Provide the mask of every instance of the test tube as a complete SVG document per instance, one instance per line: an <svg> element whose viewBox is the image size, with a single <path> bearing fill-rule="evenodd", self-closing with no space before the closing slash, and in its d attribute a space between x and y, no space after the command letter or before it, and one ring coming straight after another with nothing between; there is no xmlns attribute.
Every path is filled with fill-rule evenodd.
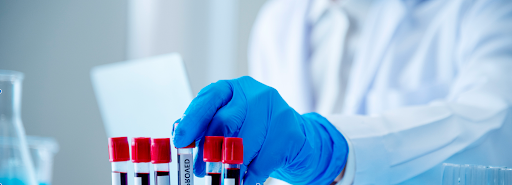
<svg viewBox="0 0 512 185"><path fill-rule="evenodd" d="M113 137L108 139L109 151L109 159L111 163L112 169L112 185L128 185L127 177L127 173L128 169L127 164L130 159L129 146L127 137Z"/></svg>
<svg viewBox="0 0 512 185"><path fill-rule="evenodd" d="M223 155L222 162L224 165L224 185L241 185L240 172L240 167L243 162L243 139L234 137L225 137L223 144Z"/></svg>
<svg viewBox="0 0 512 185"><path fill-rule="evenodd" d="M177 148L178 168L178 185L193 185L194 183L193 168L193 150L195 147L195 142L192 142L191 144L185 147L181 148ZM178 124L179 123L175 123L174 128L176 128Z"/></svg>
<svg viewBox="0 0 512 185"><path fill-rule="evenodd" d="M500 177L500 172L501 168L504 168L501 166L487 166L485 170L485 180L487 185L499 185Z"/></svg>
<svg viewBox="0 0 512 185"><path fill-rule="evenodd" d="M222 171L222 145L224 138L223 136L206 136L205 138L203 150L203 161L206 162L206 168L205 185L222 185L222 176L221 178Z"/></svg>
<svg viewBox="0 0 512 185"><path fill-rule="evenodd" d="M150 171L149 167L151 159L151 141L149 137L137 137L132 139L131 147L132 151L132 161L134 164L134 184L137 185L150 185Z"/></svg>
<svg viewBox="0 0 512 185"><path fill-rule="evenodd" d="M170 143L170 139L168 138L156 138L151 140L151 160L154 166L155 178L155 184L158 185L170 185L169 163L172 161L171 156Z"/></svg>

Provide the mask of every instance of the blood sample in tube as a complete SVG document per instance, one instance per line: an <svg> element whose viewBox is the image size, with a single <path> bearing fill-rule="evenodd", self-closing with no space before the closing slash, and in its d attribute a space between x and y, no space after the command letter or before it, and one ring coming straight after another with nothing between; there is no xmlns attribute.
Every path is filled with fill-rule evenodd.
<svg viewBox="0 0 512 185"><path fill-rule="evenodd" d="M128 169L127 164L130 159L129 146L127 137L113 137L108 139L109 149L109 159L111 163L112 169L112 185L128 185L127 176L127 171Z"/></svg>
<svg viewBox="0 0 512 185"><path fill-rule="evenodd" d="M135 185L150 185L150 172L149 167L151 159L151 139L148 137L137 137L132 139L132 161L134 164L134 179Z"/></svg>
<svg viewBox="0 0 512 185"><path fill-rule="evenodd" d="M239 163L238 165L235 164L234 166L230 166L233 168L226 168L226 176L225 174L227 180L234 179L231 181L234 181L234 185L239 185L240 183L240 167ZM234 165L232 164L227 164L230 165Z"/></svg>
<svg viewBox="0 0 512 185"><path fill-rule="evenodd" d="M224 170L225 168L224 174L225 178L224 179L224 185L241 185L240 172L240 167L243 162L243 139L241 138L229 137L225 137L223 144L223 153L222 162L224 165Z"/></svg>
<svg viewBox="0 0 512 185"><path fill-rule="evenodd" d="M155 138L151 140L151 160L153 164L154 168L155 176L155 184L158 185L170 185L169 166L172 159L171 160L170 138Z"/></svg>
<svg viewBox="0 0 512 185"><path fill-rule="evenodd" d="M191 144L185 147L181 148L177 148L178 170L178 185L193 185L194 183L193 166L193 148L195 148L195 142L192 142ZM174 128L176 128L178 124L179 123L175 123Z"/></svg>
<svg viewBox="0 0 512 185"><path fill-rule="evenodd" d="M203 149L203 161L206 162L206 168L205 185L221 185L222 181L221 172L222 174L222 144L224 140L224 136L206 136L205 139Z"/></svg>

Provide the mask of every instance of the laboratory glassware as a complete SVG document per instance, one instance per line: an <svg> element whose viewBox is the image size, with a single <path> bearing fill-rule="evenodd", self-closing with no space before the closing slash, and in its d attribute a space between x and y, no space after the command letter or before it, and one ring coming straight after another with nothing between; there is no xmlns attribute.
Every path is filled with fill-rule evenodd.
<svg viewBox="0 0 512 185"><path fill-rule="evenodd" d="M33 163L29 151L25 132L21 118L21 100L22 82L24 77L23 73L9 70L0 70L0 152L0 184L16 185L21 184L36 185L37 183Z"/></svg>
<svg viewBox="0 0 512 185"><path fill-rule="evenodd" d="M243 139L234 137L225 137L223 144L223 153L222 162L224 165L224 185L241 185L240 172L240 167L243 162Z"/></svg>
<svg viewBox="0 0 512 185"><path fill-rule="evenodd" d="M150 173L151 151L151 138L147 137L136 137L132 139L131 148L132 160L134 167L134 179L135 185L150 185Z"/></svg>
<svg viewBox="0 0 512 185"><path fill-rule="evenodd" d="M500 183L501 185L505 185L512 184L512 168L502 168L501 170L502 172L502 176L501 174L502 180L501 178Z"/></svg>
<svg viewBox="0 0 512 185"><path fill-rule="evenodd" d="M500 172L502 168L501 166L487 166L485 172L485 180L487 185L499 185L500 177Z"/></svg>
<svg viewBox="0 0 512 185"><path fill-rule="evenodd" d="M205 139L203 149L203 161L206 162L206 168L205 185L222 185L222 176L221 178L222 171L222 145L224 140L224 136L206 136Z"/></svg>
<svg viewBox="0 0 512 185"><path fill-rule="evenodd" d="M472 183L475 184L485 184L485 176L486 166L480 165L475 165L473 171L473 179L474 179Z"/></svg>
<svg viewBox="0 0 512 185"><path fill-rule="evenodd" d="M446 163L442 165L444 166L442 181L443 185L458 185L459 183L459 175L460 165L454 164L446 164Z"/></svg>
<svg viewBox="0 0 512 185"><path fill-rule="evenodd" d="M54 155L58 150L58 145L54 138L31 136L26 136L26 139L29 150L30 155L33 162L34 169L36 181L39 185L51 185L52 172L53 168L53 159ZM10 150L18 148L18 140L12 138L8 139L0 137L0 143L2 150ZM23 182L16 178L9 180L6 178L1 180L0 179L0 183L7 184L18 184Z"/></svg>
<svg viewBox="0 0 512 185"><path fill-rule="evenodd" d="M169 167L171 160L172 162L171 153L170 142L170 138L155 138L151 139L151 162L153 163L154 169L154 174L155 184L158 185L170 185L170 180Z"/></svg>
<svg viewBox="0 0 512 185"><path fill-rule="evenodd" d="M178 185L193 185L194 183L193 166L193 150L195 147L195 142L192 142L191 144L185 147L181 148L177 148L177 153L178 165L177 163L178 171ZM175 123L174 127L174 131L175 130L178 124L179 123Z"/></svg>
<svg viewBox="0 0 512 185"><path fill-rule="evenodd" d="M445 185L502 185L512 184L512 179L507 178L507 172L509 177L512 175L512 171L510 168L499 166L467 165L462 165L443 163L443 171L442 184Z"/></svg>
<svg viewBox="0 0 512 185"><path fill-rule="evenodd" d="M36 178L39 185L51 185L52 177L53 163L53 159L54 155L58 152L59 148L58 144L54 138L33 136L27 136L27 142L30 154L32 157Z"/></svg>
<svg viewBox="0 0 512 185"><path fill-rule="evenodd" d="M128 161L130 160L129 147L128 141L127 137L113 137L108 139L109 145L109 159L111 163L112 169L112 185L128 185L127 173L128 169Z"/></svg>

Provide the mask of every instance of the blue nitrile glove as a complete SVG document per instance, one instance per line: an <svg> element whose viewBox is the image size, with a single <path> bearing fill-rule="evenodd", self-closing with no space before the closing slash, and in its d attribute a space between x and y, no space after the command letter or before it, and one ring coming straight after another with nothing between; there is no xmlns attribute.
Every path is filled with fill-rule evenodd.
<svg viewBox="0 0 512 185"><path fill-rule="evenodd" d="M205 164L203 160L203 150L204 136L215 136L238 137L243 138L244 150L244 161L241 171L245 184L253 185L258 183L262 184L270 176L294 184L330 184L338 176L345 166L348 150L347 142L340 132L325 118L316 113L311 113L300 115L286 103L276 90L257 81L250 77L242 77L234 80L223 80L209 85L201 90L189 106L174 133L174 143L176 147L184 147L195 141L200 141L199 147L194 166L194 173L199 177L203 177L205 173ZM246 169L247 173L243 176Z"/></svg>

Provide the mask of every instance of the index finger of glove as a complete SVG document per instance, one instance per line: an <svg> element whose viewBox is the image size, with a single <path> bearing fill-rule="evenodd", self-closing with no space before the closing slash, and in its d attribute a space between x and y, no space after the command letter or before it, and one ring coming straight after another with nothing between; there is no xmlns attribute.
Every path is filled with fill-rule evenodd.
<svg viewBox="0 0 512 185"><path fill-rule="evenodd" d="M231 100L233 93L231 84L227 81L224 80L213 83L202 89L190 104L180 122L174 132L174 137L173 142L177 148L188 146L191 143L200 138L208 127L211 120L216 113L218 109L224 106Z"/></svg>

